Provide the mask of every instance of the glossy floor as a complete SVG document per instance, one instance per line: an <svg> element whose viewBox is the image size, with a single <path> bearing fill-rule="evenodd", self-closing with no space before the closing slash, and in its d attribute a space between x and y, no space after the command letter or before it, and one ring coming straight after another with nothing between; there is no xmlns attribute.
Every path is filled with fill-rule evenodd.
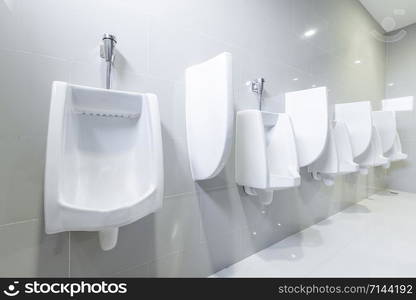
<svg viewBox="0 0 416 300"><path fill-rule="evenodd" d="M376 277L389 277L416 276L416 194L401 192L395 194L386 191L372 196L322 222L269 247L213 275L213 277Z"/></svg>

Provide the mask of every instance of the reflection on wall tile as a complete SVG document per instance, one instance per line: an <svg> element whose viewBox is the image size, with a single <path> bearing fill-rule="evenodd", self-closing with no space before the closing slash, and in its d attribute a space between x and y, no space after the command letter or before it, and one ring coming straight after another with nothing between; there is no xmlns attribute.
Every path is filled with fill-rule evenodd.
<svg viewBox="0 0 416 300"><path fill-rule="evenodd" d="M156 228L151 215L136 222L124 227L120 228L117 246L111 251L102 251L99 244L97 232L71 232L71 247L70 268L72 277L109 277L135 266L139 266L149 263L155 259L156 248L155 233Z"/></svg>

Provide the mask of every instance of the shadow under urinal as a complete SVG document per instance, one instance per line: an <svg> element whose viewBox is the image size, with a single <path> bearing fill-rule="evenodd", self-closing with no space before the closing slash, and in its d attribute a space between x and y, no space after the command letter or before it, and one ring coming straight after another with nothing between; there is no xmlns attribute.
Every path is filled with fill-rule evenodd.
<svg viewBox="0 0 416 300"><path fill-rule="evenodd" d="M50 235L45 234L44 230L45 226L43 212L42 212L38 222L39 232L39 239L37 245L29 245L32 247L34 246L39 248L38 254L32 258L36 261L33 262L35 269L33 274L27 274L21 276L26 277L32 276L35 277L64 277L68 276L68 272L69 248L70 243L69 238L69 232L61 233ZM9 275L3 273L2 276L10 276L11 272Z"/></svg>
<svg viewBox="0 0 416 300"><path fill-rule="evenodd" d="M119 239L116 246L110 251L102 251L99 242L99 237L95 232L75 231L70 233L71 258L70 263L71 277L117 277L120 272L138 267L155 260L158 246L155 238L157 235L154 214L151 214L135 222L120 228L119 233ZM144 276L154 276L149 273Z"/></svg>
<svg viewBox="0 0 416 300"><path fill-rule="evenodd" d="M201 227L201 243L206 246L211 268L214 273L219 271L241 260L247 256L240 247L239 239L240 239L239 226L241 219L241 211L242 213L241 201L236 187L229 187L207 188L202 181L196 184L197 195L200 203Z"/></svg>
<svg viewBox="0 0 416 300"><path fill-rule="evenodd" d="M216 272L249 256L279 241L302 229L296 224L292 223L287 227L287 221L282 221L282 227L273 226L277 222L275 212L282 212L279 205L280 197L269 206L264 205L259 201L253 201L253 196L248 196L243 190L241 186L227 185L227 175L234 174L232 164L225 167L224 171L223 179L210 179L196 183L197 194L199 198L201 209L201 220L203 239L201 242L206 243L207 251L210 257L211 265L212 269ZM234 227L231 233L227 232L231 228L223 228L216 230L212 228L218 225L217 222L224 222L225 219L229 220L229 226ZM210 212L215 209L216 216L203 211L207 206L211 206ZM218 187L213 187L213 182L217 183L222 182L226 186ZM237 234L239 240L235 240ZM285 200L290 200L288 196Z"/></svg>

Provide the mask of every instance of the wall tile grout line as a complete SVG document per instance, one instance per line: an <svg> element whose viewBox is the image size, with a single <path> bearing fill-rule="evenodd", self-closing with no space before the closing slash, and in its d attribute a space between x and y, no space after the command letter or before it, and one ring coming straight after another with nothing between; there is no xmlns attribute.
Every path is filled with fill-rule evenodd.
<svg viewBox="0 0 416 300"><path fill-rule="evenodd" d="M35 219L29 219L21 221L13 222L5 224L1 224L0 227L0 231L3 228L16 225L28 223L38 221L40 220L37 218L33 218Z"/></svg>
<svg viewBox="0 0 416 300"><path fill-rule="evenodd" d="M69 230L68 235L68 277L71 278L71 233Z"/></svg>

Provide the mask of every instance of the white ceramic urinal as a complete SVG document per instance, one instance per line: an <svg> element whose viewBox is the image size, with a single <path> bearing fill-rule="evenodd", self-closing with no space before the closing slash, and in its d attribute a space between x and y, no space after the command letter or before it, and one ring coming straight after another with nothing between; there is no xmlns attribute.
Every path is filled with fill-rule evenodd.
<svg viewBox="0 0 416 300"><path fill-rule="evenodd" d="M380 136L381 140L382 148L384 154L391 150L394 144L397 133L396 122L394 112L390 111L373 111L373 124L376 128Z"/></svg>
<svg viewBox="0 0 416 300"><path fill-rule="evenodd" d="M390 99L386 99L382 101L382 107L383 111L389 111L393 112L396 120L397 125L397 121L396 117L397 113L408 112L413 111L414 107L414 96L407 96L409 97L394 98ZM407 159L408 155L403 153L400 138L398 131L397 130L393 148L386 153L386 155L391 162L401 161Z"/></svg>
<svg viewBox="0 0 416 300"><path fill-rule="evenodd" d="M351 142L348 130L346 126L343 122L334 122L334 126L330 127L327 146L324 152L317 161L308 167L309 172L311 172L313 177L317 180L322 180L326 185L330 186L334 184L336 175L343 175L356 172L359 170L359 165L355 163L352 150Z"/></svg>
<svg viewBox="0 0 416 300"><path fill-rule="evenodd" d="M329 124L327 91L326 86L312 89L287 93L285 96L286 113L290 116L293 125L298 155L299 166L304 167L314 163L321 155L324 151L327 141Z"/></svg>
<svg viewBox="0 0 416 300"><path fill-rule="evenodd" d="M333 185L335 176L338 172L338 158L336 141L335 137L334 128L329 127L329 129L326 147L325 147L324 151L317 160L308 167L308 172L310 172L315 180L322 180L327 186Z"/></svg>
<svg viewBox="0 0 416 300"><path fill-rule="evenodd" d="M118 228L133 222L157 210L162 205L163 193L163 162L161 132L157 96L150 94L142 94L100 89L73 85L62 82L53 82L47 148L45 182L45 214L46 232L50 234L65 231L98 231L102 248L107 251L116 245Z"/></svg>
<svg viewBox="0 0 416 300"><path fill-rule="evenodd" d="M191 169L194 180L203 180L213 178L222 170L226 163L229 156L233 139L233 120L234 116L233 105L232 72L232 57L230 53L223 53L201 64L190 67L186 70L186 118L187 140Z"/></svg>
<svg viewBox="0 0 416 300"><path fill-rule="evenodd" d="M279 114L267 112L261 112L258 110L245 110L237 113L236 128L236 182L240 185L245 187L246 191L253 190L250 194L266 194L262 200L266 204L270 203L273 197L273 191L297 187L300 183L300 179L295 139L291 122L289 116L285 114Z"/></svg>
<svg viewBox="0 0 416 300"><path fill-rule="evenodd" d="M360 171L363 175L368 173L367 168L373 164L371 162L375 159L370 155L375 152L369 149L372 142L376 137L373 133L372 111L371 104L368 100L364 102L356 102L340 104L335 104L335 122L344 124L348 132L351 144L351 148L354 161L360 165Z"/></svg>
<svg viewBox="0 0 416 300"><path fill-rule="evenodd" d="M382 152L382 157L386 159L388 162L381 165L385 168L390 168L390 162L388 158L385 154L389 153L393 148L396 139L397 133L396 122L394 112L390 111L373 111L373 124L375 129L380 137L380 140Z"/></svg>
<svg viewBox="0 0 416 300"><path fill-rule="evenodd" d="M344 175L345 174L355 173L355 172L359 171L359 165L354 162L354 157L353 153L351 140L349 132L347 127L345 123L341 122L337 122L334 131L335 138L337 147L338 161L338 174Z"/></svg>
<svg viewBox="0 0 416 300"><path fill-rule="evenodd" d="M408 155L402 152L402 147L400 137L398 133L397 132L394 144L392 149L386 153L386 157L391 161L389 162L393 162L405 160L408 158Z"/></svg>
<svg viewBox="0 0 416 300"><path fill-rule="evenodd" d="M335 104L335 120L338 122L343 122L347 128L350 135L351 145L353 153L354 158L356 158L363 154L369 147L370 145L372 133L372 109L371 104L368 100L364 102L356 102L340 104Z"/></svg>
<svg viewBox="0 0 416 300"><path fill-rule="evenodd" d="M389 159L384 156L382 142L380 135L376 127L373 125L371 141L369 148L356 160L359 164L361 169L361 173L365 175L368 174L368 168L373 167L383 166L384 168L388 168L390 164Z"/></svg>

